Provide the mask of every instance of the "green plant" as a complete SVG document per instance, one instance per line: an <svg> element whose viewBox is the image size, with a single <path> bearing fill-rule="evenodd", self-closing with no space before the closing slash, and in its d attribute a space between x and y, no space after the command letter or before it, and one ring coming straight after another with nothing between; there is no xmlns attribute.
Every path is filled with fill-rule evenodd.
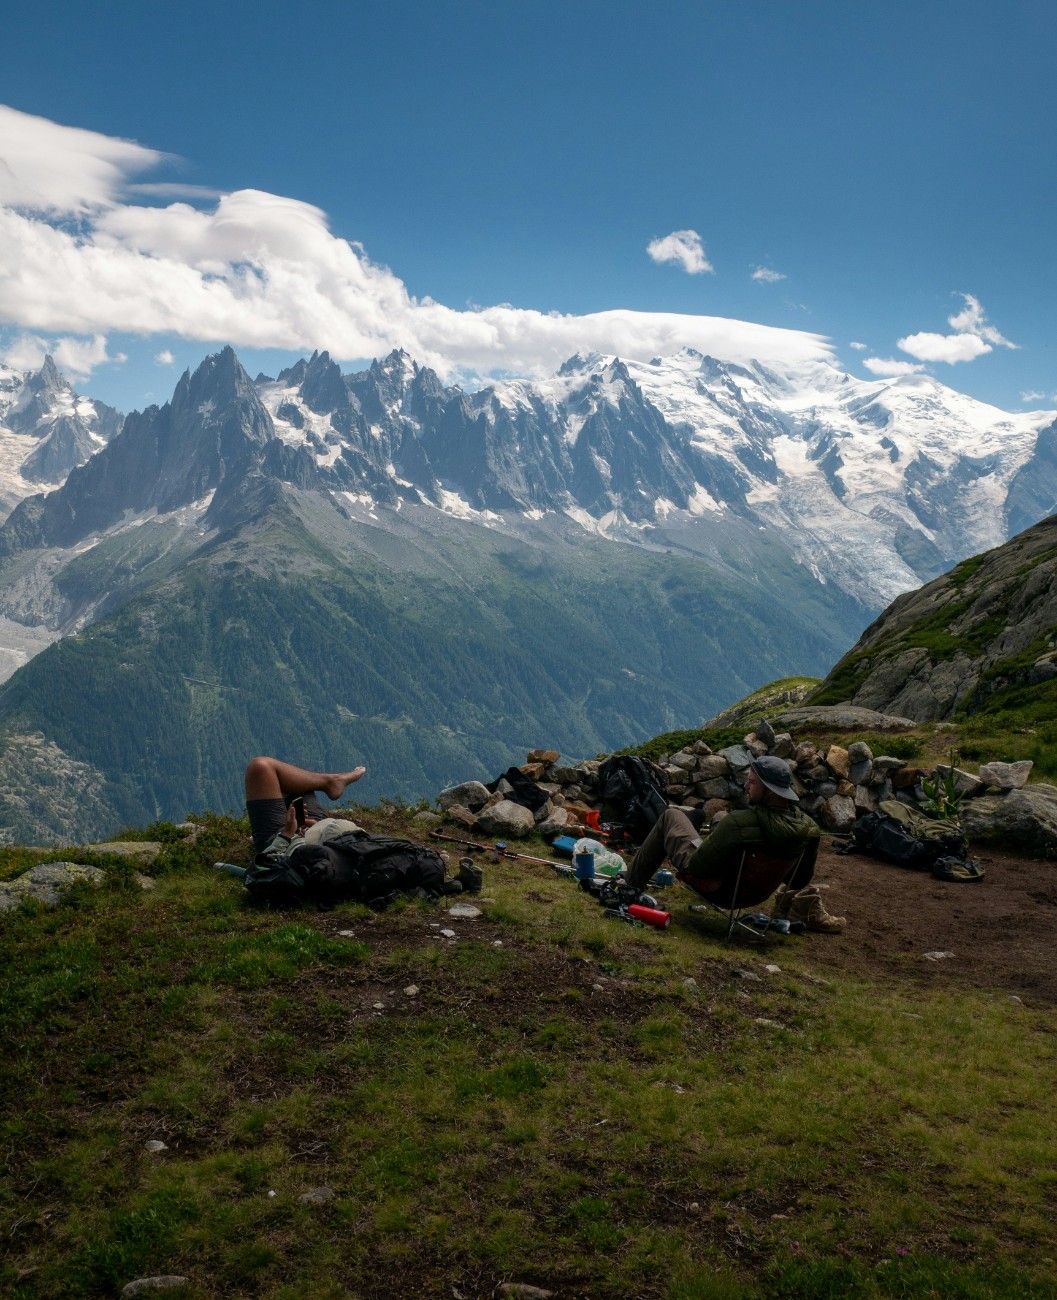
<svg viewBox="0 0 1057 1300"><path fill-rule="evenodd" d="M931 775L922 778L922 788L925 795L924 810L934 817L955 822L959 821L961 807L966 793L959 787L955 764L958 752L953 748L949 751L948 764L945 768L937 768Z"/></svg>

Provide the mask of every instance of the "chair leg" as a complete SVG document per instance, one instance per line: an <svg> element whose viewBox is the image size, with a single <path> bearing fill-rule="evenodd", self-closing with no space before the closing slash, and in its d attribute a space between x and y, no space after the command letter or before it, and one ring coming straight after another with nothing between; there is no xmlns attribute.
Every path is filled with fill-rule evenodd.
<svg viewBox="0 0 1057 1300"><path fill-rule="evenodd" d="M738 923L737 918L737 904L745 861L745 852L743 851L740 857L733 890L731 896L732 900L729 911L726 941L729 942Z"/></svg>

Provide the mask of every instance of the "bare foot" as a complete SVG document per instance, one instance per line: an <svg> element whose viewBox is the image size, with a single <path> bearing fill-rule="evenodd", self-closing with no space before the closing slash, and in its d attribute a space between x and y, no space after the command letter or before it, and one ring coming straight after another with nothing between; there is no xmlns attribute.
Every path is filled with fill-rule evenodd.
<svg viewBox="0 0 1057 1300"><path fill-rule="evenodd" d="M330 776L321 788L326 795L333 800L337 800L348 786L362 777L365 773L365 767L361 766L350 772Z"/></svg>

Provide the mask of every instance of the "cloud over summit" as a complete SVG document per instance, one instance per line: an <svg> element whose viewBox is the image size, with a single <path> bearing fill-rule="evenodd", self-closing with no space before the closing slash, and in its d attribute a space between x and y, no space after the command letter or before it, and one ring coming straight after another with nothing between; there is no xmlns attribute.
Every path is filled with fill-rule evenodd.
<svg viewBox="0 0 1057 1300"><path fill-rule="evenodd" d="M615 310L577 315L500 306L458 311L426 297L416 298L393 271L371 260L363 246L333 234L321 209L296 199L249 188L212 198L209 191L191 190L199 203L177 201L159 207L140 200L163 197L165 189L130 186L127 179L167 159L157 151L4 109L0 141L0 320L30 331L104 336L111 331L176 335L205 342L299 351L325 347L342 360L372 357L401 346L445 375L498 371L547 374L575 351L591 350L643 360L687 346L733 361L831 359L829 342L817 334L699 315ZM674 232L676 260L694 272L710 268L696 232ZM51 152L47 165L35 162L35 152Z"/></svg>

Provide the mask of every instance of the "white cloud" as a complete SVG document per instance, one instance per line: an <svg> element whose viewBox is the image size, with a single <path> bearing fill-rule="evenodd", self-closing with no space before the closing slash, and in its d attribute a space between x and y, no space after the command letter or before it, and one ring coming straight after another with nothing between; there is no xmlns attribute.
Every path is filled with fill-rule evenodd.
<svg viewBox="0 0 1057 1300"><path fill-rule="evenodd" d="M127 175L153 167L167 156L129 141L108 137L91 131L68 127L0 105L0 204L55 214L80 215L114 202Z"/></svg>
<svg viewBox="0 0 1057 1300"><path fill-rule="evenodd" d="M59 368L73 378L85 378L101 363L122 363L128 359L124 354L108 355L106 337L100 333L90 338L61 337L50 340L38 335L24 334L15 338L3 351L3 360L19 370L34 370L40 367L46 356L50 354Z"/></svg>
<svg viewBox="0 0 1057 1300"><path fill-rule="evenodd" d="M973 360L992 351L992 346L976 335L967 333L945 335L928 332L920 332L897 340L897 346L909 355L923 361L944 362L951 364Z"/></svg>
<svg viewBox="0 0 1057 1300"><path fill-rule="evenodd" d="M897 340L897 346L903 351L921 361L943 362L951 364L973 360L991 352L996 345L1016 350L1018 345L1005 338L995 327L987 323L986 314L980 302L972 295L962 293L964 308L948 318L948 323L955 332L947 335L930 332L918 332Z"/></svg>
<svg viewBox="0 0 1057 1300"><path fill-rule="evenodd" d="M156 363L163 366L170 366L174 364L175 358L171 350L167 349L162 349L154 358Z"/></svg>
<svg viewBox="0 0 1057 1300"><path fill-rule="evenodd" d="M756 266L751 273L751 277L753 281L763 283L775 283L787 279L785 274L764 266Z"/></svg>
<svg viewBox="0 0 1057 1300"><path fill-rule="evenodd" d="M459 310L411 294L397 274L371 261L362 246L332 234L323 211L299 200L254 190L227 193L203 209L179 201L163 207L136 204L122 189L120 175L109 175L106 196L74 226L55 221L51 213L0 206L0 319L30 333L93 336L119 331L296 351L326 348L340 361L375 356L401 346L446 376L462 373L551 373L569 354L590 350L644 360L689 346L728 361L758 359L774 364L833 359L829 342L817 334L707 316L614 310L583 315L548 313L505 305ZM88 134L92 159L106 152L92 134L73 131L59 152L73 156ZM131 173L143 163L135 151L122 164ZM71 130L46 123L53 133ZM75 188L85 202L85 184Z"/></svg>
<svg viewBox="0 0 1057 1300"><path fill-rule="evenodd" d="M962 311L948 317L948 323L952 329L976 335L990 344L1016 350L1018 345L1005 338L995 327L987 323L986 314L980 302L973 295L962 293L964 307Z"/></svg>
<svg viewBox="0 0 1057 1300"><path fill-rule="evenodd" d="M712 273L714 269L706 255L700 235L692 229L673 231L667 236L651 240L647 247L647 252L651 259L659 263L673 263L679 265L688 274Z"/></svg>
<svg viewBox="0 0 1057 1300"><path fill-rule="evenodd" d="M1028 390L1020 392L1019 396L1022 403L1033 404L1050 401L1057 401L1057 392L1050 393L1040 390Z"/></svg>
<svg viewBox="0 0 1057 1300"><path fill-rule="evenodd" d="M875 375L885 377L898 377L923 372L924 365L889 358L869 357L863 360L863 367Z"/></svg>
<svg viewBox="0 0 1057 1300"><path fill-rule="evenodd" d="M851 341L849 345L853 350L860 351L864 351L868 350L868 345L859 341Z"/></svg>

